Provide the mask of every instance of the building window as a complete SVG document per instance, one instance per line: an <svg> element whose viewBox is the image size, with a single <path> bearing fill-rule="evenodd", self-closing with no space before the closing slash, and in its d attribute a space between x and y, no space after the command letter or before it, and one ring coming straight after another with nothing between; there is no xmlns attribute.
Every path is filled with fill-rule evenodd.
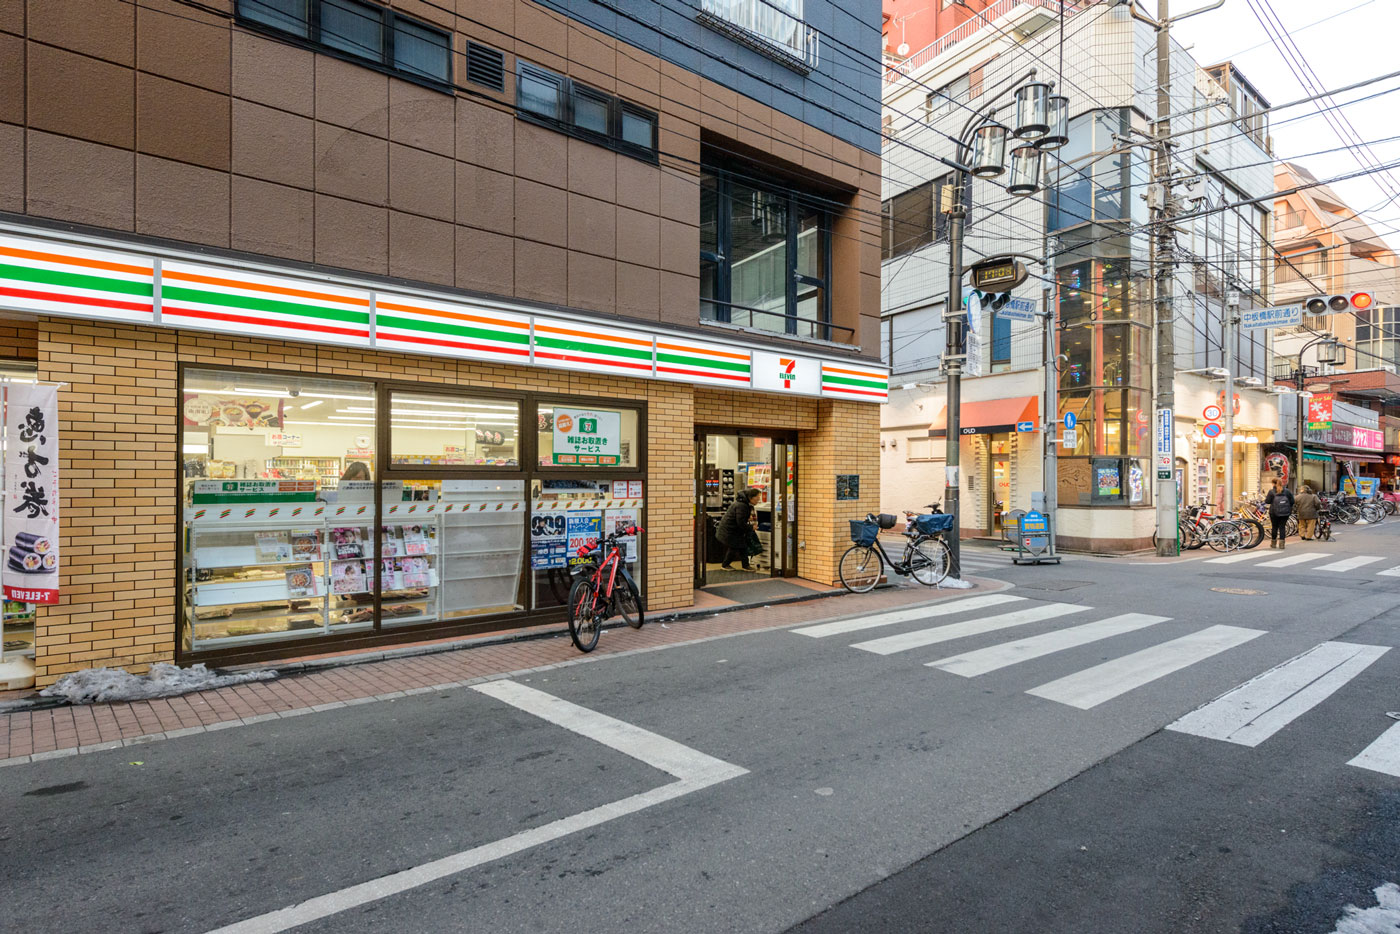
<svg viewBox="0 0 1400 934"><path fill-rule="evenodd" d="M1011 362L1011 320L994 313L992 319L991 363L994 371L1009 369Z"/></svg>
<svg viewBox="0 0 1400 934"><path fill-rule="evenodd" d="M887 199L882 204L883 225L882 242L882 259L886 260L909 253L947 238L948 210L952 203L952 174L948 173ZM964 227L971 227L971 177L963 191L963 205L966 219Z"/></svg>
<svg viewBox="0 0 1400 934"><path fill-rule="evenodd" d="M461 466L518 467L520 407L515 402L393 390L390 397L390 466Z"/></svg>
<svg viewBox="0 0 1400 934"><path fill-rule="evenodd" d="M1383 307L1356 312L1356 369L1382 367L1400 368L1400 307Z"/></svg>
<svg viewBox="0 0 1400 934"><path fill-rule="evenodd" d="M451 84L451 34L384 8L357 0L237 0L237 17L242 22L300 38L321 47L403 76L447 86Z"/></svg>
<svg viewBox="0 0 1400 934"><path fill-rule="evenodd" d="M1144 179L1140 157L1120 152L1110 156L1090 158L1094 152L1109 152L1119 148L1116 138L1128 132L1127 110L1115 109L1090 112L1073 118L1069 125L1069 140L1052 161L1057 166L1049 192L1049 225L1052 230L1059 230L1093 221L1128 221L1138 199L1133 196L1132 185L1135 178L1140 182Z"/></svg>
<svg viewBox="0 0 1400 934"><path fill-rule="evenodd" d="M573 81L569 78L523 61L517 61L517 108L521 115L571 135L609 147L624 154L655 161L659 144L657 140L658 119L655 113L613 96Z"/></svg>
<svg viewBox="0 0 1400 934"><path fill-rule="evenodd" d="M537 415L537 454L539 468L558 468L568 470L636 470L640 464L638 459L640 442L639 412L635 409L595 407L562 401L556 403L540 402Z"/></svg>
<svg viewBox="0 0 1400 934"><path fill-rule="evenodd" d="M703 170L701 186L701 318L808 338L831 339L830 243L831 215L824 204L795 192L774 190L714 167Z"/></svg>
<svg viewBox="0 0 1400 934"><path fill-rule="evenodd" d="M699 21L762 54L804 74L817 67L819 55L819 33L803 21L803 0L702 0Z"/></svg>

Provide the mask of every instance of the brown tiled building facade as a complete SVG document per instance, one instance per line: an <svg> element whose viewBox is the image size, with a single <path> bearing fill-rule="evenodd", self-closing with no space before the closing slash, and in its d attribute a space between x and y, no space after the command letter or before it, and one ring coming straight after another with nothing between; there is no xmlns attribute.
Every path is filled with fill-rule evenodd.
<svg viewBox="0 0 1400 934"><path fill-rule="evenodd" d="M408 289L658 335L802 357L824 374L878 371L879 155L867 138L839 126L877 125L875 96L823 131L789 114L833 97L822 64L785 62L709 31L704 48L727 44L722 71L769 104L678 64L665 41L643 49L585 20L529 0L407 0L377 5L402 49L420 25L449 44L451 69L446 81L327 47L327 37L287 35L243 15L236 0L0 0L0 234L45 243L124 245L139 255L195 258L235 272L244 267L369 288ZM443 392L470 389L628 400L644 411L646 551L643 587L650 611L690 605L696 578L696 425L793 433L798 453L799 576L830 583L847 538L846 520L878 508L878 395L842 397L820 390L798 395L603 372L571 372L531 356L520 365L431 354L271 338L252 325L242 334L96 320L76 301L52 315L0 297L0 355L58 383L62 462L62 602L39 610L34 642L39 684L81 667L200 660L181 645L181 379L188 368L220 368L418 384ZM707 180L717 164L743 187L809 195L828 218L817 305L757 312L714 292L704 267ZM536 67L611 100L612 139L589 137L577 95L574 127L536 118L521 108L521 65ZM627 142L622 113L653 120L651 148ZM837 503L834 477L860 474L860 499ZM481 62L496 67L501 89L473 80ZM876 18L850 42L877 47ZM434 631L429 626L399 630L399 639Z"/></svg>

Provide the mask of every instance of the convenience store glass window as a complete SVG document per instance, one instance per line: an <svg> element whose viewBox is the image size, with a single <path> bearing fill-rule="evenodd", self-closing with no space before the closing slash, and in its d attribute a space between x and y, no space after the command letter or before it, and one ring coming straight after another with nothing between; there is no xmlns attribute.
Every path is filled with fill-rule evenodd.
<svg viewBox="0 0 1400 934"><path fill-rule="evenodd" d="M639 467L639 422L637 410L541 402L537 414L538 442L538 467L623 469Z"/></svg>
<svg viewBox="0 0 1400 934"><path fill-rule="evenodd" d="M519 404L508 400L479 399L453 395L395 391L390 394L390 455L393 466L464 466L517 467L519 463Z"/></svg>
<svg viewBox="0 0 1400 934"><path fill-rule="evenodd" d="M371 558L376 521L373 490L375 389L371 383L283 374L191 369L186 371L180 412L183 473L183 649L196 651L278 640L310 637L372 626L372 619L355 609L344 571L350 558Z"/></svg>

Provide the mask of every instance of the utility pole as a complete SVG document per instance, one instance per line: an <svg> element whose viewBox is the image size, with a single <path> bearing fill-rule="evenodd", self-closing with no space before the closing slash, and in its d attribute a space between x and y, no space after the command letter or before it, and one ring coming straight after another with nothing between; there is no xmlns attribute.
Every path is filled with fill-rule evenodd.
<svg viewBox="0 0 1400 934"><path fill-rule="evenodd" d="M1178 497L1174 476L1174 407L1175 357L1173 296L1176 262L1175 233L1171 223L1175 213L1171 152L1170 45L1170 26L1174 20L1170 15L1169 0L1158 0L1156 20L1139 13L1134 3L1129 3L1132 17L1153 26L1156 32L1157 96L1157 118L1153 127L1154 165L1154 197L1149 199L1154 231L1151 239L1155 284L1154 288L1156 335L1156 511L1157 555L1174 556L1179 553L1178 530ZM1177 21L1219 8L1226 0L1217 1L1179 16Z"/></svg>
<svg viewBox="0 0 1400 934"><path fill-rule="evenodd" d="M947 370L947 410L945 452L946 483L944 511L954 516L952 534L944 536L950 552L951 569L958 578L962 577L960 558L960 455L961 433L960 406L961 374L966 351L963 332L964 322L959 313L962 307L962 258L965 212L961 188L966 182L962 171L954 174L953 201L949 213L949 284L945 309L946 337L945 359Z"/></svg>
<svg viewBox="0 0 1400 934"><path fill-rule="evenodd" d="M1228 291L1222 325L1224 330L1224 362L1226 371L1223 408L1224 412L1224 434L1226 438L1223 509L1227 517L1233 506L1234 469L1235 463L1234 409L1235 327L1238 321L1240 295L1238 291Z"/></svg>
<svg viewBox="0 0 1400 934"><path fill-rule="evenodd" d="M1058 387L1057 346L1055 338L1055 310L1053 306L1055 263L1050 254L1047 234L1044 248L1043 283L1042 292L1043 358L1045 362L1044 410L1042 419L1043 459L1043 478L1046 514L1050 517L1050 552L1056 553L1058 489L1057 467L1058 421Z"/></svg>
<svg viewBox="0 0 1400 934"><path fill-rule="evenodd" d="M1156 46L1157 82L1157 118L1154 128L1155 147L1154 180L1158 188L1152 242L1155 271L1156 375L1156 432L1169 435L1158 439L1157 452L1174 451L1174 404L1175 354L1173 300L1175 269L1175 237L1171 221L1173 214L1170 112L1170 29L1169 0L1158 0ZM1161 458L1157 458L1156 535L1158 556L1174 556L1179 553L1177 488L1173 476L1174 455L1163 478Z"/></svg>

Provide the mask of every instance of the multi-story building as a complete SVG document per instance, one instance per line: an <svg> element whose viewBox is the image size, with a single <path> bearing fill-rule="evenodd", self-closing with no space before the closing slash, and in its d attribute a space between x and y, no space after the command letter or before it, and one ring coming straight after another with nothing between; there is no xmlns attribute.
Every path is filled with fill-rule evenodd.
<svg viewBox="0 0 1400 934"><path fill-rule="evenodd" d="M1002 122L1015 126L1010 90L1027 81L1050 82L1068 100L1068 139L1043 156L1042 188L1028 196L1011 194L995 180L975 179L961 196L970 208L964 262L1014 253L1052 261L1028 263L1031 276L1012 297L1022 314L1044 308L1049 324L984 313L962 388L962 528L966 534L1000 535L1003 514L1030 507L1031 492L1044 488L1045 456L1057 453L1058 539L1066 547L1114 553L1149 548L1155 526L1152 464L1154 341L1148 200L1152 172L1148 133L1157 110L1153 28L1122 4L1011 0L968 4L977 15L950 20L923 37L929 44L889 53L901 17L920 18L894 0L886 6L885 159L882 341L894 388L881 430L886 507L941 494L944 484L946 410L942 368L948 252L944 211L958 195L948 190L955 139L997 111ZM1236 495L1260 488L1260 444L1274 439L1278 410L1268 388L1270 341L1263 331L1235 335L1234 367L1238 385L1234 439L1214 440L1206 407L1223 402L1224 316L1234 292L1247 307L1265 302L1271 265L1266 259L1269 211L1248 202L1271 191L1265 103L1232 65L1203 69L1177 44L1171 56L1178 263L1174 294L1176 385L1175 476L1184 502L1219 502L1226 458L1235 458ZM1061 431L1043 432L1072 413L1077 421L1073 447L1063 447ZM1047 413L1045 360L1053 360L1058 403Z"/></svg>
<svg viewBox="0 0 1400 934"><path fill-rule="evenodd" d="M1394 252L1358 212L1304 166L1285 161L1275 166L1275 262L1276 299L1279 303L1298 304L1314 298L1369 296L1369 308L1348 307L1339 313L1305 317L1303 326L1278 334L1274 377L1279 385L1293 388L1301 371L1303 387L1312 393L1331 393L1339 404L1333 407L1332 426L1304 430L1304 478L1320 489L1335 490L1348 478L1375 477L1387 491L1395 489L1400 456L1400 307L1400 267ZM1308 342L1323 332L1335 335L1343 343L1345 360L1342 364L1320 364L1313 350L1301 353ZM1286 404L1283 416L1287 443L1272 450L1276 460L1296 456L1297 408Z"/></svg>
<svg viewBox="0 0 1400 934"><path fill-rule="evenodd" d="M571 560L580 544L637 523L647 530L625 546L651 612L692 605L695 587L778 574L832 582L851 519L879 505L878 410L887 389L879 354L879 37L875 4L806 0L685 0L670 4L560 0L68 0L0 5L0 255L5 368L13 401L32 399L23 385L55 386L60 497L55 562L25 538L21 571L54 571L58 602L37 607L33 628L5 634L32 643L40 684L78 667L283 657L377 642L508 628L562 617ZM712 525L737 490L757 486L761 551L752 574L720 572Z"/></svg>

